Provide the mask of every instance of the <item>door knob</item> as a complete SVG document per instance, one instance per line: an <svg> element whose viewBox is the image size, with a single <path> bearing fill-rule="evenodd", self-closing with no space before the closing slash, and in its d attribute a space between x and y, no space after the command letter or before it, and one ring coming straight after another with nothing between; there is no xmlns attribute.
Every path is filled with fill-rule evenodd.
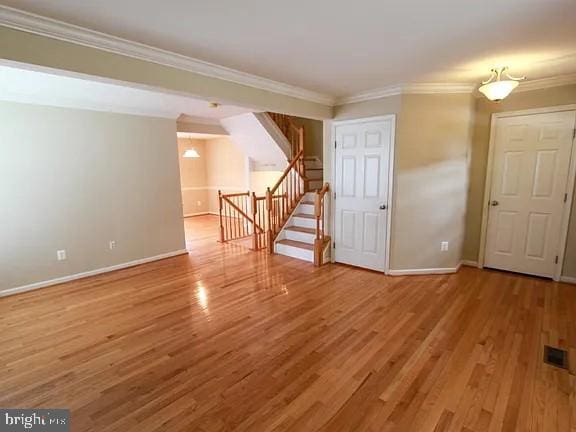
<svg viewBox="0 0 576 432"><path fill-rule="evenodd" d="M491 206L498 206L499 204L499 202L495 200L492 200L490 203Z"/></svg>
<svg viewBox="0 0 576 432"><path fill-rule="evenodd" d="M383 204L378 207L382 210L386 210L387 208L386 204Z"/></svg>

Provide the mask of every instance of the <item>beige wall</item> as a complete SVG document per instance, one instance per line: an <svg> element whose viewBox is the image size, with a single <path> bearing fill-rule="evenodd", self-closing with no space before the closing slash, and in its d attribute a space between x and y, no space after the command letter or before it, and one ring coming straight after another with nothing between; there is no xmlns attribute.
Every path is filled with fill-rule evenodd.
<svg viewBox="0 0 576 432"><path fill-rule="evenodd" d="M181 138L178 141L178 147L180 171L183 211L184 216L191 216L197 214L207 213L209 210L209 192L206 187L207 185L206 162L207 154L205 148L206 142L204 140ZM187 149L195 149L201 158L184 158L183 155Z"/></svg>
<svg viewBox="0 0 576 432"><path fill-rule="evenodd" d="M334 119L339 120L343 120L369 117L390 114L394 114L399 115L401 110L403 95L395 95L389 97L354 103L347 104L334 107Z"/></svg>
<svg viewBox="0 0 576 432"><path fill-rule="evenodd" d="M283 174L283 172L279 171L252 171L250 174L250 190L256 193L257 196L265 196L267 188L272 188Z"/></svg>
<svg viewBox="0 0 576 432"><path fill-rule="evenodd" d="M222 126L214 124L206 124L190 122L180 121L180 119L177 123L177 131L180 132L197 133L206 134L223 135L227 135L226 130Z"/></svg>
<svg viewBox="0 0 576 432"><path fill-rule="evenodd" d="M209 194L209 211L214 213L218 212L217 190L222 190L223 193L231 193L248 191L249 187L248 166L248 160L244 153L228 138L215 138L207 141L207 163L206 167L207 177L207 184L212 188Z"/></svg>
<svg viewBox="0 0 576 432"><path fill-rule="evenodd" d="M127 115L0 102L0 196L2 200L0 211L0 291L177 251L185 248L176 146L176 124L170 120ZM68 259L59 263L56 259L56 250L67 249ZM109 250L109 240L116 240L116 249Z"/></svg>
<svg viewBox="0 0 576 432"><path fill-rule="evenodd" d="M474 261L478 259L484 189L490 132L491 113L493 113L572 104L576 104L576 85L572 85L538 90L514 93L500 103L491 102L482 97L476 99L474 128L470 175L471 179L467 210L467 230L463 259ZM570 234L563 274L567 276L576 277L576 211L572 211L570 226Z"/></svg>
<svg viewBox="0 0 576 432"><path fill-rule="evenodd" d="M304 127L304 150L305 156L315 156L322 160L323 156L323 122L319 120L297 117L294 118L296 123Z"/></svg>
<svg viewBox="0 0 576 432"><path fill-rule="evenodd" d="M280 112L299 116L322 119L332 117L333 107L256 88L198 74L104 51L0 26L0 59L30 64L111 79L173 91L225 103L231 103L265 111Z"/></svg>
<svg viewBox="0 0 576 432"><path fill-rule="evenodd" d="M404 95L397 133L397 142L395 158L395 179L390 264L392 269L414 269L455 268L460 264L465 232L465 217L468 182L468 153L470 146L473 111L472 96L463 94L445 95ZM449 251L440 252L441 241L449 241Z"/></svg>
<svg viewBox="0 0 576 432"><path fill-rule="evenodd" d="M468 177L468 152L470 145L473 102L471 95L411 95L395 96L336 107L335 113L338 120L370 117L391 114L396 114L396 133L393 212L392 219L390 266L392 270L454 268L460 263L465 230L464 222ZM325 171L331 171L330 161L333 144L326 139L325 146ZM449 241L449 252L440 252L441 241Z"/></svg>
<svg viewBox="0 0 576 432"><path fill-rule="evenodd" d="M178 139L178 149L179 153L183 208L185 217L209 212L218 213L218 189L225 193L232 193L249 190L248 162L242 151L227 137L222 137L204 140L190 139ZM183 158L182 155L187 148L195 148L198 152L201 158Z"/></svg>

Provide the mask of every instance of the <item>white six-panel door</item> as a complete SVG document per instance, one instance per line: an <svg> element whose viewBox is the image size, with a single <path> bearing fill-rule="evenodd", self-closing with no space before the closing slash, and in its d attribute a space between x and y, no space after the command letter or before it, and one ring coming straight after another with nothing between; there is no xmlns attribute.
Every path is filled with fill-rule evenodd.
<svg viewBox="0 0 576 432"><path fill-rule="evenodd" d="M337 124L334 129L336 145L335 156L335 227L334 231L335 249L335 261L384 272L386 264L386 245L389 210L388 193L391 149L394 137L394 117L383 119Z"/></svg>
<svg viewBox="0 0 576 432"><path fill-rule="evenodd" d="M493 155L492 176L484 266L493 268L549 277L553 277L556 257L560 249L561 221L567 187L576 115L574 111L529 115L496 119Z"/></svg>

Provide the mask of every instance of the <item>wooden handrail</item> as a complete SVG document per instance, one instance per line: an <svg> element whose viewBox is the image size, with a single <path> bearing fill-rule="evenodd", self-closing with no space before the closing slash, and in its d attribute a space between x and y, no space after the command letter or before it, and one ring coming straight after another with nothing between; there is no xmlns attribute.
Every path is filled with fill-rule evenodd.
<svg viewBox="0 0 576 432"><path fill-rule="evenodd" d="M228 196L244 196L248 195L249 197L249 193L247 194L240 194L222 195L222 199L224 200L241 215L250 222L261 232L263 232L263 229L253 222L255 221L240 208L238 206L228 199Z"/></svg>
<svg viewBox="0 0 576 432"><path fill-rule="evenodd" d="M292 168L293 168L298 164L300 160L303 156L303 149L301 149L290 163L276 183L272 188L270 188L271 193L275 193L283 181L288 175ZM302 178L302 175L299 170L300 177L301 176Z"/></svg>

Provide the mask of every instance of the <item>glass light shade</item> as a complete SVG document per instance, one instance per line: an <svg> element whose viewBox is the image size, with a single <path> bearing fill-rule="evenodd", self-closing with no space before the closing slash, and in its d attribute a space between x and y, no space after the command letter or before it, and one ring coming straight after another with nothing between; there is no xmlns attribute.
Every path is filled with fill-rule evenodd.
<svg viewBox="0 0 576 432"><path fill-rule="evenodd" d="M495 81L481 86L478 90L486 96L489 100L496 101L501 101L511 93L518 85L518 81L508 80L504 80L500 81Z"/></svg>
<svg viewBox="0 0 576 432"><path fill-rule="evenodd" d="M199 158L200 156L196 150L194 149L186 149L183 155L184 158Z"/></svg>

